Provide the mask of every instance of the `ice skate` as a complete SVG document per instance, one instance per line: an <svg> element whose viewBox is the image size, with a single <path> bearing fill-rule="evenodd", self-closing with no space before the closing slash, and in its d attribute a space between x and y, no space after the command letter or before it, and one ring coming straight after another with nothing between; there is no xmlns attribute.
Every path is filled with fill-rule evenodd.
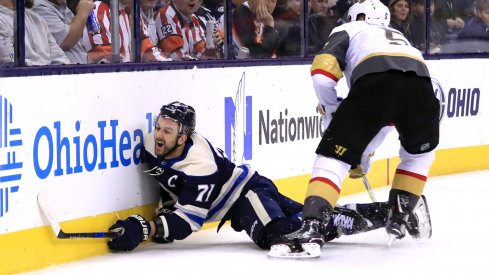
<svg viewBox="0 0 489 275"><path fill-rule="evenodd" d="M284 236L280 241L272 245L268 256L275 258L315 258L320 256L321 252L320 250L325 241L322 232L324 226L320 220L314 219L306 219L300 229Z"/></svg>
<svg viewBox="0 0 489 275"><path fill-rule="evenodd" d="M406 229L411 236L416 239L425 238L430 238L432 234L432 227L431 220L426 198L423 194L421 196L411 214L410 214L407 222Z"/></svg>
<svg viewBox="0 0 489 275"><path fill-rule="evenodd" d="M388 244L386 245L391 246L393 242L397 239L401 239L405 237L406 231L406 225L410 214L409 207L414 196L405 192L395 195L395 202L391 203L392 205L389 211L387 220L386 225L386 230L389 236Z"/></svg>
<svg viewBox="0 0 489 275"><path fill-rule="evenodd" d="M386 225L386 230L389 235L388 246L389 246L397 239L402 239L405 235L406 230L414 239L425 238L431 238L432 229L431 220L426 198L424 195L421 195L413 209L410 212L408 207L412 202L413 197L405 194L399 194L397 197L397 201L394 206L390 209Z"/></svg>

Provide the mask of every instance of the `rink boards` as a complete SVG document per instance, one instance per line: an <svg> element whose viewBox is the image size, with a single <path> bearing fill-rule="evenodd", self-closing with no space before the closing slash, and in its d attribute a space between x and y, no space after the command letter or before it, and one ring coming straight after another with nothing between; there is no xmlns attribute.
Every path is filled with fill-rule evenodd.
<svg viewBox="0 0 489 275"><path fill-rule="evenodd" d="M36 200L39 191L48 192L64 231L98 231L107 229L116 219L134 213L142 213L149 218L157 198L157 184L145 175L139 165L139 150L143 137L152 131L152 122L162 104L178 100L194 106L197 112L197 130L225 152L235 162L249 164L262 174L274 179L282 192L300 201L303 199L316 147L323 131L307 64L275 67L247 67L135 72L0 78L0 245L1 273L25 271L105 253L107 249L103 240L57 240L44 216L40 213ZM489 139L488 116L489 100L484 93L489 87L486 77L488 66L487 59L445 60L427 62L432 74L443 86L441 93L443 115L441 127L441 138L431 175L439 175L489 168ZM389 184L398 161L398 143L396 134L392 133L374 156L375 162L368 177L372 185L377 187ZM347 180L343 185L343 194L365 191L360 180ZM342 79L338 88L339 95L346 96L346 85Z"/></svg>

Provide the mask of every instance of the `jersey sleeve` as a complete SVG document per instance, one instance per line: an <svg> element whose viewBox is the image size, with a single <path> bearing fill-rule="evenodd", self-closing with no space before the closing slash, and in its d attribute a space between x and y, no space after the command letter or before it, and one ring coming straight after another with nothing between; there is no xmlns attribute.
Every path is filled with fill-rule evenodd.
<svg viewBox="0 0 489 275"><path fill-rule="evenodd" d="M145 24L143 19L141 18L140 23L141 21L141 57L142 61L148 62L157 61L169 61L172 59L170 59L158 48L151 42L148 31L147 25Z"/></svg>
<svg viewBox="0 0 489 275"><path fill-rule="evenodd" d="M92 35L89 35L89 39L92 49L88 52L90 59L91 63L97 63L101 61L107 61L111 58L112 50L110 32L110 9L108 5L102 2L96 1L95 13L100 27L100 33Z"/></svg>
<svg viewBox="0 0 489 275"><path fill-rule="evenodd" d="M183 36L181 34L181 29L170 14L167 13L168 8L161 8L156 19L156 28L158 40L158 47L163 51L165 55L172 58L177 57L181 57L185 54L180 50L183 48L184 44Z"/></svg>
<svg viewBox="0 0 489 275"><path fill-rule="evenodd" d="M346 55L349 45L349 36L347 32L343 31L339 31L337 32L333 32L330 36L322 51L314 58L313 63L311 67L311 77L317 74L321 74L337 82L343 75L342 71L346 68Z"/></svg>

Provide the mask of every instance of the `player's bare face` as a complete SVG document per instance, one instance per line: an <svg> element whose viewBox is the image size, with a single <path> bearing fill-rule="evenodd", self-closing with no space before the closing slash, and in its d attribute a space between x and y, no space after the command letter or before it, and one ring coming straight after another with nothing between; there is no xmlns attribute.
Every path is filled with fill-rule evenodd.
<svg viewBox="0 0 489 275"><path fill-rule="evenodd" d="M184 16L189 17L193 14L194 14L197 9L201 6L202 0L174 0L174 4L175 6Z"/></svg>
<svg viewBox="0 0 489 275"><path fill-rule="evenodd" d="M163 118L160 116L155 124L154 132L155 146L154 151L155 155L159 157L163 157L168 159L178 157L179 150L175 150L179 138L178 133L179 126L178 122L176 122L168 118Z"/></svg>

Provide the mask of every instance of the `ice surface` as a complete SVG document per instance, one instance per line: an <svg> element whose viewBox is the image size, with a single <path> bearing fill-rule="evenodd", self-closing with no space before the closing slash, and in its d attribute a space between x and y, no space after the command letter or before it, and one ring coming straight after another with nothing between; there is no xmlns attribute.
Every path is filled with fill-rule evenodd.
<svg viewBox="0 0 489 275"><path fill-rule="evenodd" d="M185 240L167 244L147 244L127 253L114 253L66 264L55 266L24 274L135 274L164 274L168 275L185 274L247 274L251 275L266 274L322 275L331 274L339 275L348 274L368 275L435 274L487 274L489 267L488 249L489 243L489 170L429 178L424 193L427 198L433 225L433 236L429 239L415 240L408 236L387 248L388 237L384 229L356 235L343 237L327 244L322 248L322 256L317 259L304 260L274 259L267 258L267 252L256 247L244 232L235 232L226 224L217 235L215 228L195 233ZM370 202L366 192L341 198L339 203L356 202ZM386 201L388 188L374 189L377 199Z"/></svg>

